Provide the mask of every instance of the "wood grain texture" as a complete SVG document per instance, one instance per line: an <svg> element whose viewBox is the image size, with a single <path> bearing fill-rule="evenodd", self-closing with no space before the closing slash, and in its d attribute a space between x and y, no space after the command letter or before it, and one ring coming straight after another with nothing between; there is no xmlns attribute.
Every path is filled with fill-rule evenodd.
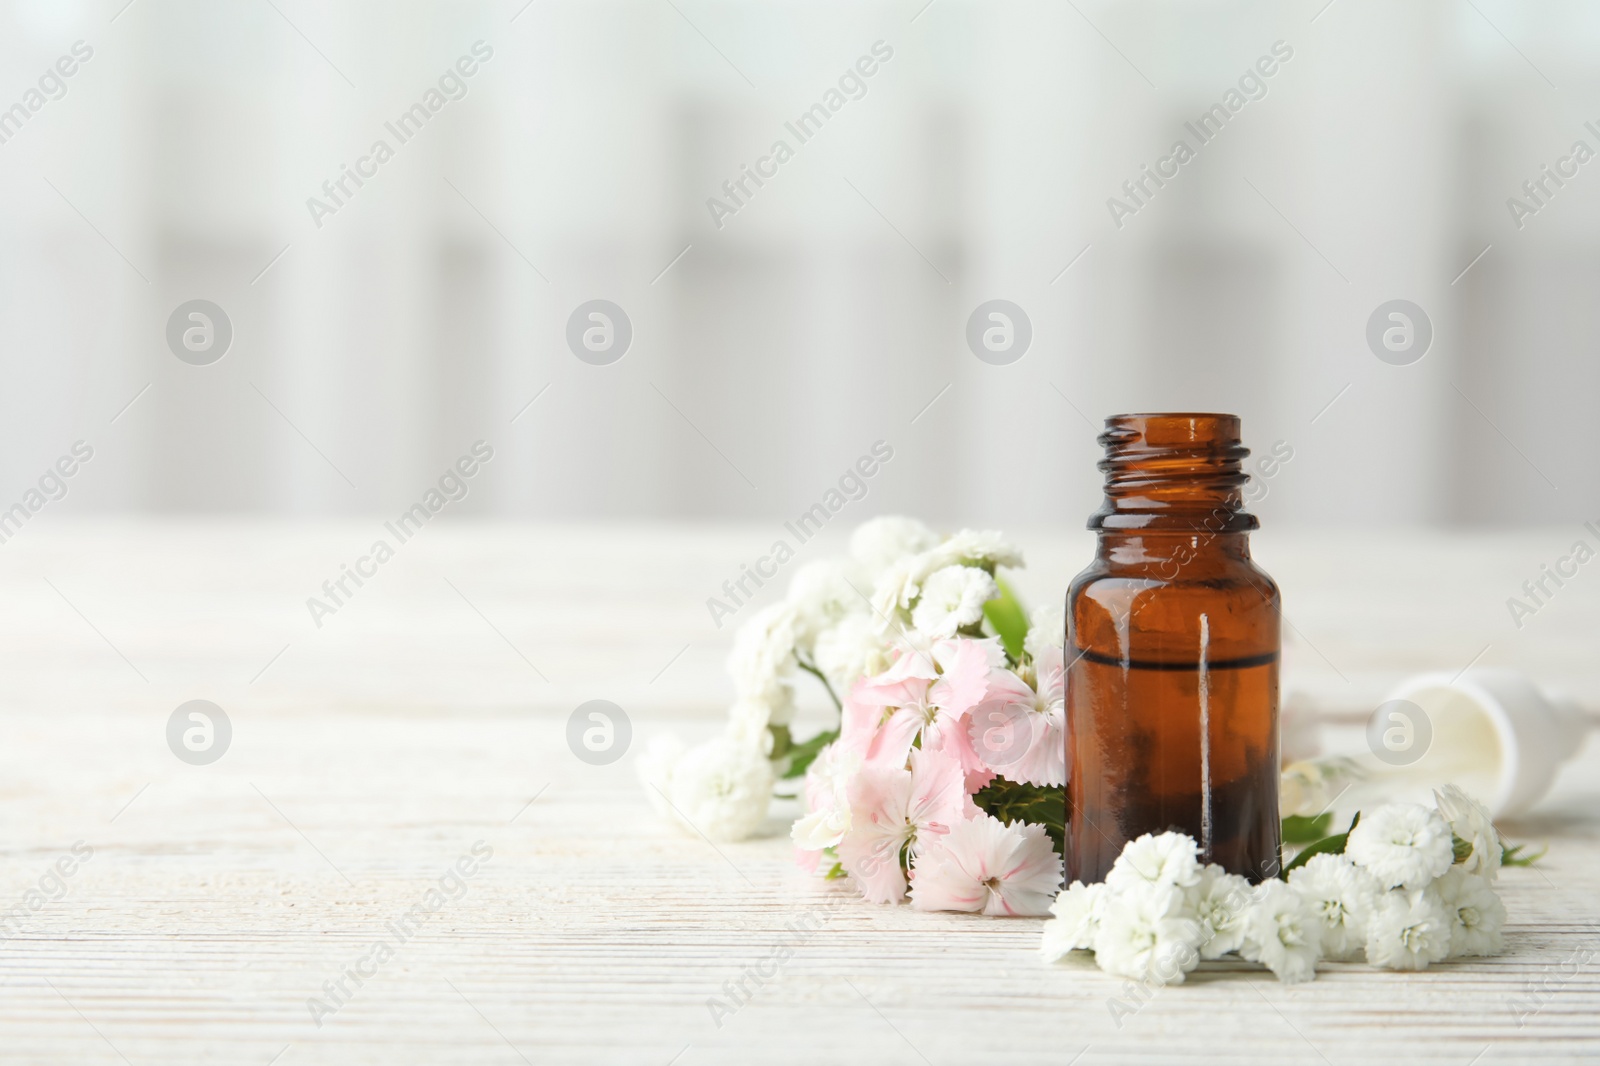
<svg viewBox="0 0 1600 1066"><path fill-rule="evenodd" d="M791 864L781 805L758 840L716 848L657 823L634 779L630 758L606 767L584 765L565 746L566 719L581 700L606 697L629 711L636 746L665 728L698 738L716 729L730 689L720 670L731 630L712 628L703 600L772 538L769 528L435 526L410 543L318 630L303 601L382 532L380 524L41 523L0 548L6 741L0 752L0 909L15 915L0 949L0 1061L24 1063L583 1063L1330 1062L1580 1062L1600 1059L1600 757L1592 742L1537 811L1507 831L1552 845L1544 863L1503 874L1509 954L1405 976L1338 964L1293 990L1245 964L1212 964L1116 1023L1107 1005L1125 986L1084 962L1048 967L1036 961L1039 922L928 914L863 904L803 876ZM1404 672L1482 662L1519 665L1594 702L1600 695L1600 576L1582 574L1518 631L1503 602L1575 535L1556 530L1487 537L1258 538L1258 555L1282 585L1295 631L1288 677L1332 706L1360 709ZM478 840L494 854L335 1014L314 1026L306 1001L365 953ZM189 767L165 747L167 716L191 698L213 699L231 715L233 744L217 764ZM1058 595L1089 549L1079 532L1019 533L1032 563L1018 583L1031 598ZM706 1002L786 944L793 951L738 1012L715 1023ZM94 852L58 889L47 873L80 840ZM40 882L53 898L29 909Z"/></svg>

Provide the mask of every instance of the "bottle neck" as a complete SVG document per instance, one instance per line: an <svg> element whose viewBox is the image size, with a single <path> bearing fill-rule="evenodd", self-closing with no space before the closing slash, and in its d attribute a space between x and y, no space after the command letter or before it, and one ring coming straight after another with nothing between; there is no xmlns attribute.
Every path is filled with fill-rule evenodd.
<svg viewBox="0 0 1600 1066"><path fill-rule="evenodd" d="M1138 531L1208 535L1243 533L1259 527L1256 517L1243 511L1242 489L1248 479L1241 464L1250 451L1241 444L1239 417L1225 414L1131 414L1111 416L1098 440L1105 447L1105 458L1097 465L1106 474L1104 504L1089 518L1089 528L1101 531Z"/></svg>
<svg viewBox="0 0 1600 1066"><path fill-rule="evenodd" d="M1097 557L1111 573L1136 574L1170 580L1176 579L1180 572L1196 576L1209 567L1226 570L1251 559L1248 532L1223 533L1156 531L1128 531L1101 529L1098 536Z"/></svg>

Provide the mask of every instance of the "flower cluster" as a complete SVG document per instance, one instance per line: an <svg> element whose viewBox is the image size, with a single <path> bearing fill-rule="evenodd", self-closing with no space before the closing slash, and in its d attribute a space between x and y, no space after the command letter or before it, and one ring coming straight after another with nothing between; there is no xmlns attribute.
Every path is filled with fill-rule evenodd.
<svg viewBox="0 0 1600 1066"><path fill-rule="evenodd" d="M1043 915L1061 882L1061 863L1045 823L995 817L992 800L997 780L1061 787L1065 782L1061 648L1041 649L1042 666L1024 649L1021 662L1012 661L996 637L928 637L919 630L884 672L857 680L844 701L839 736L823 749L806 774L804 796L808 811L791 829L802 866L848 876L866 899L881 903L909 902L917 909L974 911L994 915Z"/></svg>
<svg viewBox="0 0 1600 1066"><path fill-rule="evenodd" d="M884 517L856 529L846 558L811 562L796 573L783 600L756 612L737 632L728 663L736 694L725 731L695 748L665 736L653 741L637 768L660 815L714 841L739 841L762 826L775 788L792 781L805 810L790 828L800 866L831 879L844 877L867 901L1004 916L1047 915L1043 951L1049 960L1086 948L1107 971L1155 983L1178 982L1201 961L1234 954L1259 962L1286 981L1310 980L1319 961L1364 958L1375 966L1414 970L1448 957L1499 952L1505 912L1492 887L1503 848L1485 810L1453 785L1436 794L1437 809L1394 803L1368 811L1344 834L1329 837L1327 808L1357 768L1346 760L1292 763L1283 777L1284 839L1305 846L1284 877L1257 886L1200 860L1194 840L1171 832L1130 841L1104 884L1061 887L1066 785L1064 619L1060 606L1025 614L999 570L1022 566L1022 554L998 533L967 530L943 537L909 517ZM792 733L797 681L804 672L820 682L839 712L837 725L800 740Z"/></svg>
<svg viewBox="0 0 1600 1066"><path fill-rule="evenodd" d="M799 777L806 812L791 828L801 865L833 877L846 876L869 900L997 914L1042 914L1060 883L1061 789L1065 785L1063 619L1059 607L1026 618L996 571L1023 565L1021 552L997 533L967 530L943 537L909 517L872 519L853 533L849 558L812 562L797 572L784 599L756 613L737 633L729 662L736 697L725 733L695 749L658 737L638 766L659 813L715 840L737 840L752 833L764 819L773 782ZM799 674L818 677L839 709L839 726L798 742L791 732Z"/></svg>
<svg viewBox="0 0 1600 1066"><path fill-rule="evenodd" d="M1291 867L1286 881L1276 879L1254 886L1214 865L1200 865L1194 840L1182 834L1145 835L1127 844L1102 885L1071 884L1053 903L1040 951L1052 962L1075 950L1091 950L1102 970L1153 984L1178 983L1202 961L1233 953L1266 966L1285 983L1311 980L1319 959L1350 961L1364 956L1372 966L1413 971L1451 957L1494 955L1502 949L1505 909L1491 886L1501 863L1502 845L1485 809L1456 786L1435 793L1437 809L1402 803L1387 804L1359 816L1349 832L1312 849Z"/></svg>

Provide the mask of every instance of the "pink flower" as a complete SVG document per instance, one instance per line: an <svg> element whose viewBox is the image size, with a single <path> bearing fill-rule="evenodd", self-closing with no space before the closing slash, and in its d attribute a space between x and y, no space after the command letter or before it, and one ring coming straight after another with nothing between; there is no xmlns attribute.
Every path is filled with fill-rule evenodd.
<svg viewBox="0 0 1600 1066"><path fill-rule="evenodd" d="M881 764L865 764L855 774L848 787L851 810L850 825L838 847L839 860L869 901L883 903L903 901L907 883L902 864L902 851L914 855L977 811L964 789L960 764L940 750L917 749L910 752L910 770Z"/></svg>
<svg viewBox="0 0 1600 1066"><path fill-rule="evenodd" d="M950 831L930 843L915 860L910 888L911 904L916 909L979 912L991 916L1035 916L1048 914L1050 904L1062 882L1062 865L1042 825L1017 822L1006 825L986 813L952 827Z"/></svg>
<svg viewBox="0 0 1600 1066"><path fill-rule="evenodd" d="M1035 662L1038 674L1036 689L1010 670L994 670L990 676L987 695L973 712L969 729L972 747L987 768L1013 781L1042 786L1060 786L1066 784L1064 692L1064 664L1061 649L1049 648Z"/></svg>
<svg viewBox="0 0 1600 1066"><path fill-rule="evenodd" d="M858 681L845 701L840 744L861 754L867 762L901 767L919 737L924 750L947 750L962 766L968 792L976 791L994 777L973 748L968 728L970 713L986 695L990 670L1001 653L995 640L961 639L935 642L928 650L902 648L899 657L884 674Z"/></svg>
<svg viewBox="0 0 1600 1066"><path fill-rule="evenodd" d="M797 867L808 874L815 874L819 866L824 853L820 850L807 850L796 846L793 850L794 859Z"/></svg>

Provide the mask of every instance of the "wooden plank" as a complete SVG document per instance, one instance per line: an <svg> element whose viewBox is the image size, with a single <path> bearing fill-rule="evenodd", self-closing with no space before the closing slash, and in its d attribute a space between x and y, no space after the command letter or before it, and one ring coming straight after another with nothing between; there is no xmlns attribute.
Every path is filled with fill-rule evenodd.
<svg viewBox="0 0 1600 1066"><path fill-rule="evenodd" d="M318 630L302 602L370 537L365 525L115 524L30 530L0 556L6 744L0 752L0 909L21 911L0 951L0 1044L7 1062L306 1063L1031 1062L1582 1062L1600 1057L1600 755L1592 742L1539 810L1510 830L1552 844L1538 868L1505 872L1509 954L1401 976L1342 964L1291 990L1245 964L1214 964L1117 1021L1108 1006L1126 987L1088 964L1040 965L1037 920L991 920L861 904L791 865L782 806L757 840L716 848L655 821L629 765L586 766L565 748L566 716L584 698L613 698L631 714L636 743L667 727L695 738L716 729L728 688L720 669L730 631L712 629L702 601L766 529L429 528ZM1495 660L1546 666L1577 691L1600 694L1600 669L1591 653L1600 592L1573 581L1532 640L1496 615L1551 535L1396 540L1383 544L1280 540L1270 567L1288 591L1295 621L1349 680L1322 665L1305 673L1326 694L1380 692L1394 664L1438 667L1493 643ZM306 1006L481 839L494 856L319 1028ZM182 764L165 746L167 716L190 698L215 699L233 720L233 747L211 767ZM1082 560L1082 538L1040 536L1025 591L1039 597ZM743 977L753 996L715 1020L706 1002ZM48 873L78 840L94 850L58 887ZM747 975L783 944L794 951L758 989Z"/></svg>

